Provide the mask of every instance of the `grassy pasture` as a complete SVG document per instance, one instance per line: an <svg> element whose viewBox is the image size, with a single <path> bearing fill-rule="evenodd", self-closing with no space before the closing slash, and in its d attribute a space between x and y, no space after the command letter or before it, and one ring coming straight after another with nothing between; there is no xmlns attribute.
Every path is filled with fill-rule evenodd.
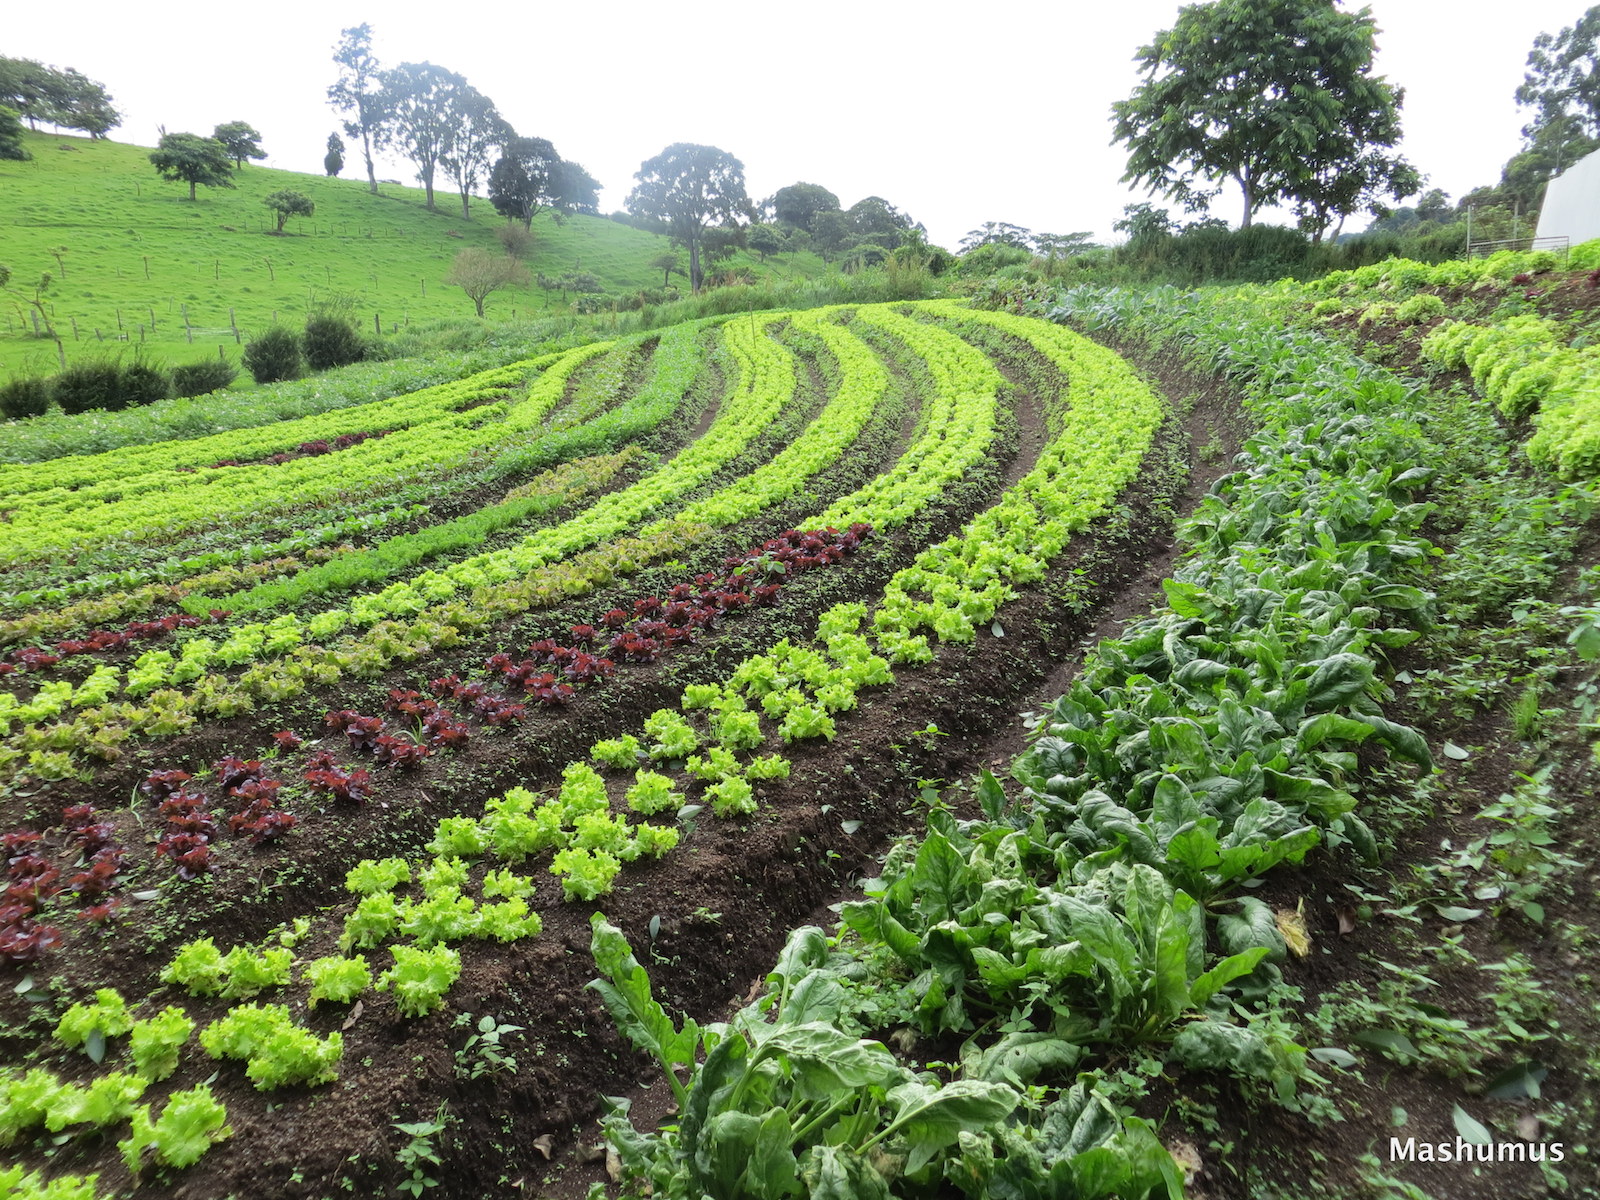
<svg viewBox="0 0 1600 1200"><path fill-rule="evenodd" d="M35 335L28 298L42 272L54 277L43 298L69 361L148 345L153 361L173 364L221 354L236 360L242 343L277 319L298 324L315 305L346 300L358 327L390 330L413 321L471 316L471 304L459 289L441 283L454 256L467 245L499 250L493 232L502 222L485 199L473 199L469 221L462 218L457 194L440 189L435 213L422 207L422 189L382 182L375 198L362 178L328 178L249 165L235 173L235 189L205 189L191 203L186 184L161 181L148 161L148 148L76 137L28 134L32 161L0 163L0 225L7 230L0 259L13 269L10 291L0 297L0 378L54 372L59 364L55 343ZM535 218L530 272L554 277L573 271L593 272L611 293L661 286L662 274L647 264L668 246L662 237L597 217L570 216L560 224L546 211ZM490 319L526 318L566 308L562 295L532 287L496 293L489 301ZM291 219L281 237L263 197L284 187L304 193L317 205L313 217ZM754 265L761 275L814 274L822 265L811 255L762 265L741 252L734 265Z"/></svg>

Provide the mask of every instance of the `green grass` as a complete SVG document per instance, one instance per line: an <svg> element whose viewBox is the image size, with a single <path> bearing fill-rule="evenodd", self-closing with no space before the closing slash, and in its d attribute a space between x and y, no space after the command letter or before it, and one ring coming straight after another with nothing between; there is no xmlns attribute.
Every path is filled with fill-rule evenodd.
<svg viewBox="0 0 1600 1200"><path fill-rule="evenodd" d="M9 291L0 293L0 378L53 373L59 365L55 343L35 336L26 301L42 272L55 277L44 298L69 362L146 344L152 362L168 365L223 354L237 362L241 343L277 320L299 325L314 306L346 300L357 325L370 333L380 321L384 332L416 322L472 316L472 305L460 289L441 282L455 254L468 245L498 250L493 231L503 223L485 199L471 201L472 220L462 219L458 194L442 189L436 192L437 213L424 209L421 189L381 182L379 196L370 195L364 179L314 176L250 165L235 173L235 189L202 189L191 203L186 184L161 181L148 161L148 148L76 137L26 134L32 161L0 163L0 226L6 229L3 261L13 269ZM661 285L662 277L648 262L667 248L667 239L598 217L568 216L561 224L544 211L535 218L530 272L554 276L581 270L597 274L608 292L627 293ZM490 320L522 320L568 311L559 292L547 295L535 286L494 294L488 303ZM763 264L742 253L733 260L769 280L815 275L825 268L813 255L779 256ZM276 217L261 199L282 187L300 191L317 205L313 217L291 219L282 237L272 232ZM65 246L64 273L50 249Z"/></svg>

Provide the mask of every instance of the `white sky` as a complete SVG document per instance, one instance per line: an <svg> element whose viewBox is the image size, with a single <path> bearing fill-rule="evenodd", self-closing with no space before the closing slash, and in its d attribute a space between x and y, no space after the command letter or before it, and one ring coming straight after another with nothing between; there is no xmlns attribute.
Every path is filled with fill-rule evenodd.
<svg viewBox="0 0 1600 1200"><path fill-rule="evenodd" d="M157 128L208 133L217 123L243 119L262 131L268 165L319 173L327 135L339 126L324 97L337 72L330 56L343 28L370 21L381 64L427 60L465 75L522 134L546 137L603 183L602 212L622 207L640 162L676 141L712 143L741 158L754 200L800 179L826 186L846 205L876 193L927 225L932 239L953 249L966 231L990 219L1055 233L1087 229L1106 239L1125 204L1145 199L1117 182L1126 164L1123 149L1110 145L1110 105L1136 86L1132 54L1177 16L1176 0L993 0L981 5L829 0L783 5L704 0L681 4L612 0L594 4L481 1L469 5L283 0L246 4L188 0L82 0L72 5L8 5L0 53L78 69L106 85L126 119L113 138L153 146ZM1405 89L1403 152L1452 197L1497 178L1525 119L1512 100L1533 38L1575 23L1589 0L1370 0L1379 29L1377 71ZM1212 211L1237 224L1238 200L1225 193ZM396 160L379 176L411 181L412 168ZM358 149L350 147L344 175L362 175Z"/></svg>

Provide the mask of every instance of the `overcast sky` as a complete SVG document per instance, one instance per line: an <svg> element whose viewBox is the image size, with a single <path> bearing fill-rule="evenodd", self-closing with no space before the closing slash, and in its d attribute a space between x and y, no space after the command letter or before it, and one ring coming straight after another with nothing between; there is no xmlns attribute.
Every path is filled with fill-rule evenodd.
<svg viewBox="0 0 1600 1200"><path fill-rule="evenodd" d="M797 180L823 184L847 205L876 193L926 224L933 241L954 248L966 231L990 219L1050 232L1089 230L1106 239L1125 204L1148 198L1119 184L1126 155L1110 143L1109 107L1137 85L1132 56L1157 30L1170 28L1180 5L1170 0L1005 0L953 5L856 0L770 6L714 0L545 4L488 0L466 5L287 0L262 3L83 1L69 5L8 5L0 53L76 68L105 84L125 118L114 139L154 146L158 128L209 133L217 123L243 119L262 131L269 166L316 172L337 119L324 98L337 71L330 57L344 27L370 22L381 64L427 60L460 73L492 99L520 134L546 137L603 183L602 212L622 207L640 162L677 141L715 144L741 158L755 200ZM1405 90L1402 149L1415 165L1452 196L1497 179L1525 120L1512 99L1534 36L1576 23L1585 0L1371 0L1379 30L1377 71ZM1237 224L1238 198L1225 194L1212 211ZM379 176L411 181L412 168L395 160ZM344 175L363 173L352 146Z"/></svg>

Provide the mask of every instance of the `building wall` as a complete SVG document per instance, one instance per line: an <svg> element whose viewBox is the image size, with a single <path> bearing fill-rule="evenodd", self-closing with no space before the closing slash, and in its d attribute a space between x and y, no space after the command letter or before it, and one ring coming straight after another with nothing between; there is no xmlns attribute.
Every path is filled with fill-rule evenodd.
<svg viewBox="0 0 1600 1200"><path fill-rule="evenodd" d="M1548 183L1537 229L1537 237L1566 236L1572 245L1600 237L1600 151L1594 151Z"/></svg>

